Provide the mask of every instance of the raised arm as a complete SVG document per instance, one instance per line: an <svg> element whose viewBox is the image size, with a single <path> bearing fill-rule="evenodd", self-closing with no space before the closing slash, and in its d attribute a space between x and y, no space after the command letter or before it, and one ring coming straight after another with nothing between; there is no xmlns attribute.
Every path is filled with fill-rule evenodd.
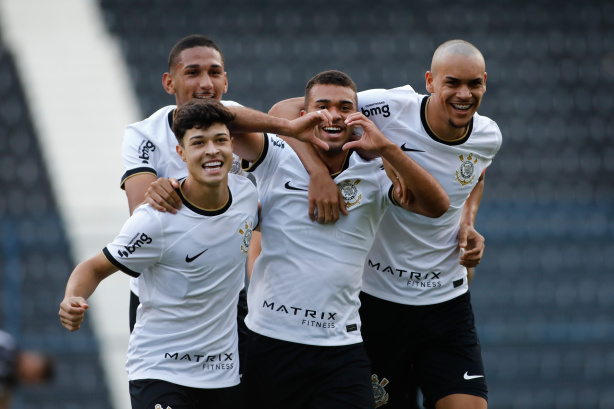
<svg viewBox="0 0 614 409"><path fill-rule="evenodd" d="M79 264L74 270L69 278L66 288L64 300L60 304L59 314L62 325L70 331L75 331L79 329L84 318L85 310L89 308L89 304L86 301L93 293L102 280L114 273L117 269L102 253L98 253L97 255Z"/></svg>
<svg viewBox="0 0 614 409"><path fill-rule="evenodd" d="M361 126L364 134L360 140L345 144L343 149L360 148L370 151L377 151L398 173L400 178L404 179L404 191L401 198L396 188L393 193L396 201L404 208L415 213L434 218L439 217L445 213L449 207L450 201L445 191L436 179L408 156L395 144L382 134L372 121L371 121L361 113L357 112L350 115L345 121L348 126Z"/></svg>
<svg viewBox="0 0 614 409"><path fill-rule="evenodd" d="M474 225L476 217L483 193L485 178L485 173L482 173L477 183L474 187L470 195L465 202L463 208L459 230L458 234L459 246L463 250L460 259L459 263L468 268L472 268L476 266L480 263L485 247L485 238L475 230Z"/></svg>
<svg viewBox="0 0 614 409"><path fill-rule="evenodd" d="M337 221L340 213L347 215L348 213L344 200L338 187L330 175L329 170L322 161L311 144L304 143L281 134L279 136L283 138L291 147L296 153L310 176L310 181L308 190L309 216L312 221L316 221L323 224ZM278 102L269 110L269 114L275 116L291 120L300 117L300 113L304 106L304 98L294 98ZM313 128L305 130L313 135Z"/></svg>

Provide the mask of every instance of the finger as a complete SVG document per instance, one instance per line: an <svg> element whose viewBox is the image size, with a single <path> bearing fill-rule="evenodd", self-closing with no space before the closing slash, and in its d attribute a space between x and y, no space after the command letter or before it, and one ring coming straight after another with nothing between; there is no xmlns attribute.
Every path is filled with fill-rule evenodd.
<svg viewBox="0 0 614 409"><path fill-rule="evenodd" d="M170 212L174 214L177 212L176 206L179 204L175 203L171 203L175 201L170 195L165 197L160 195L156 192L153 192L148 196L152 199L153 203L150 202L155 209L162 212Z"/></svg>
<svg viewBox="0 0 614 409"><path fill-rule="evenodd" d="M315 201L312 199L310 199L309 202L309 217L312 222L315 222L316 220L315 207Z"/></svg>
<svg viewBox="0 0 614 409"><path fill-rule="evenodd" d="M324 216L324 224L327 224L332 222L332 205L331 207L330 203L324 203L324 207L325 211Z"/></svg>
<svg viewBox="0 0 614 409"><path fill-rule="evenodd" d="M318 146L327 151L329 150L329 145L325 142L316 137L313 137L311 141L314 145Z"/></svg>
<svg viewBox="0 0 614 409"><path fill-rule="evenodd" d="M322 203L319 203L317 207L318 211L317 218L317 222L321 224L324 224L326 219L325 211L324 207Z"/></svg>
<svg viewBox="0 0 614 409"><path fill-rule="evenodd" d="M176 189L180 187L180 184L177 179L172 178L168 180L170 182L172 187Z"/></svg>
<svg viewBox="0 0 614 409"><path fill-rule="evenodd" d="M345 143L342 147L343 150L347 150L351 149L360 148L361 146L361 142L360 140L358 141L352 141Z"/></svg>
<svg viewBox="0 0 614 409"><path fill-rule="evenodd" d="M339 218L339 206L337 203L333 203L332 205L331 203L331 212L332 210L331 218L331 222L336 222Z"/></svg>
<svg viewBox="0 0 614 409"><path fill-rule="evenodd" d="M345 200L340 190L338 190L339 205L339 209L343 215L347 215L349 214L347 208Z"/></svg>

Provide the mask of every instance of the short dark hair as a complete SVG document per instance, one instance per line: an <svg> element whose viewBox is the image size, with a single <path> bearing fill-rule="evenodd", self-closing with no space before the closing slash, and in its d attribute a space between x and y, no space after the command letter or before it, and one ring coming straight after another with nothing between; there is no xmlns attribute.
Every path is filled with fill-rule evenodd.
<svg viewBox="0 0 614 409"><path fill-rule="evenodd" d="M206 129L215 123L220 123L230 127L236 116L221 104L222 103L214 99L193 99L180 107L175 111L175 115L173 121L172 129L180 145L183 145L183 139L187 131L194 128L201 129Z"/></svg>
<svg viewBox="0 0 614 409"><path fill-rule="evenodd" d="M356 94L357 88L355 83L348 75L343 72L336 70L329 70L320 73L315 76L308 81L306 85L305 92L305 103L304 101L305 110L307 110L311 89L316 85L334 85L351 88Z"/></svg>
<svg viewBox="0 0 614 409"><path fill-rule="evenodd" d="M209 38L203 35L198 34L194 34L185 37L179 40L173 47L170 52L168 61L169 67L169 72L179 61L179 56L182 51L196 47L205 47L213 49L219 52L222 60L222 64L224 65L224 57L221 51L215 42Z"/></svg>

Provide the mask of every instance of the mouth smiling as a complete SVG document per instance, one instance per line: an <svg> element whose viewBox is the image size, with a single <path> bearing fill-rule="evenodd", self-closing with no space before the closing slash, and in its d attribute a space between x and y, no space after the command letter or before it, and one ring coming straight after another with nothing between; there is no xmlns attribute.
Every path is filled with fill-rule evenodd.
<svg viewBox="0 0 614 409"><path fill-rule="evenodd" d="M472 106L472 104L456 104L452 103L450 104L455 110L462 111L468 111Z"/></svg>
<svg viewBox="0 0 614 409"><path fill-rule="evenodd" d="M323 127L322 129L327 133L333 135L337 135L341 134L343 130L341 127L337 126L331 126L327 127Z"/></svg>
<svg viewBox="0 0 614 409"><path fill-rule="evenodd" d="M205 171L208 172L215 172L219 171L222 167L222 162L220 161L212 161L206 163L202 166Z"/></svg>

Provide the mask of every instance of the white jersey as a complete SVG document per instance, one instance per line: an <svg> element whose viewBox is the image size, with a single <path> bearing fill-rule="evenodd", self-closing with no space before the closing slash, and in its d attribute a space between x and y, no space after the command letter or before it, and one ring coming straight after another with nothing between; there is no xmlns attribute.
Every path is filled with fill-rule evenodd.
<svg viewBox="0 0 614 409"><path fill-rule="evenodd" d="M264 336L301 344L325 346L347 345L361 342L359 310L359 295L364 260L373 240L379 222L391 202L392 184L381 167L381 160L366 162L355 153L346 158L343 171L334 177L344 197L349 213L334 223L325 225L312 222L308 216L308 194L309 176L295 152L279 137L267 135L261 157L248 170L255 175L260 196L261 212L262 252L255 262L248 291L249 311L245 321L249 329Z"/></svg>
<svg viewBox="0 0 614 409"><path fill-rule="evenodd" d="M425 112L428 96L417 94L409 85L389 90L375 89L358 93L359 109L374 122L383 133L440 182L450 198L451 205L444 215L434 219L392 207L386 212L364 266L363 291L376 297L397 303L411 305L424 305L440 303L458 296L467 291L466 268L459 264L460 252L457 235L464 205L482 173L490 164L502 143L501 133L495 122L475 113L464 138L454 141L446 141L437 137L428 125Z"/></svg>
<svg viewBox="0 0 614 409"><path fill-rule="evenodd" d="M125 181L129 178L138 174L149 173L159 177L181 179L188 175L186 164L176 152L177 140L171 128L176 105L170 105L160 109L146 119L127 126L125 130L122 145L122 160L124 167L124 174L122 175L120 187L125 189ZM235 155L230 173L242 174L239 158ZM130 280L131 291L138 295L138 288L135 280ZM242 106L233 101L221 101L224 106Z"/></svg>
<svg viewBox="0 0 614 409"><path fill-rule="evenodd" d="M177 190L185 205L175 214L158 212L148 205L142 205L136 209L113 242L103 249L104 255L120 270L138 279L140 294L140 304L137 311L137 321L130 338L126 368L129 380L146 379L158 379L185 386L200 388L219 388L239 384L238 340L236 311L239 292L243 288L246 257L252 232L258 222L257 190L247 178L229 174L229 200L225 206L216 210L204 210L192 204Z"/></svg>

